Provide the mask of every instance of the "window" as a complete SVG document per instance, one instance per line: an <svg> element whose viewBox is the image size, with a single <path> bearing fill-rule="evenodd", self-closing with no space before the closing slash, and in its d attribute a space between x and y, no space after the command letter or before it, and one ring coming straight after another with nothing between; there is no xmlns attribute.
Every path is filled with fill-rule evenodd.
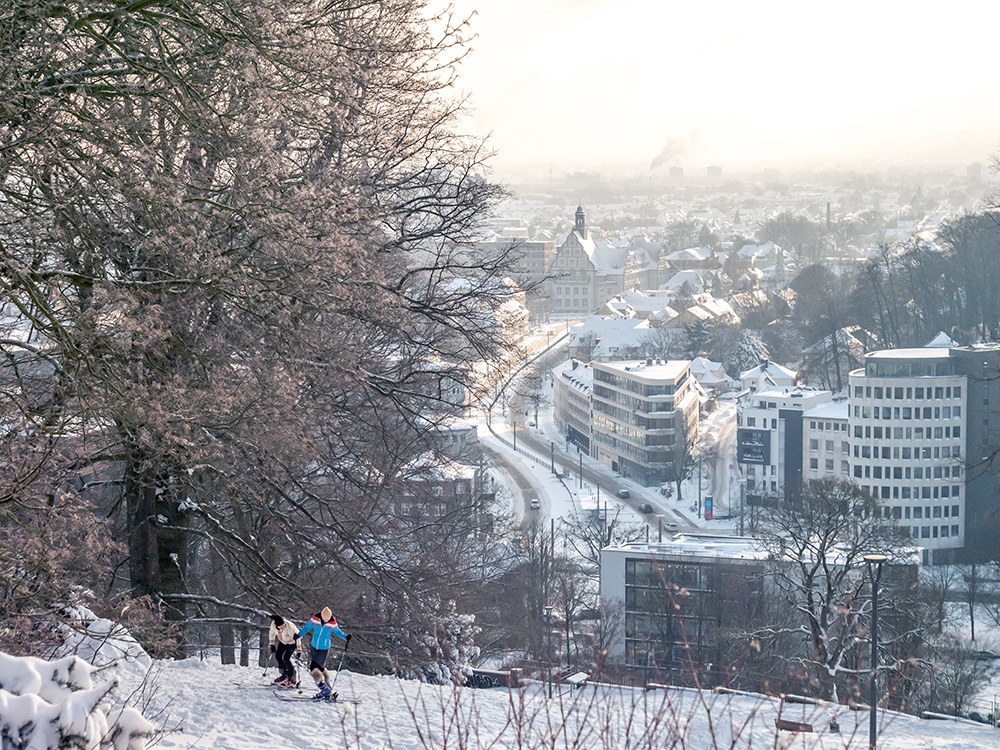
<svg viewBox="0 0 1000 750"><path fill-rule="evenodd" d="M834 452L834 440L825 440L825 452L830 453Z"/></svg>
<svg viewBox="0 0 1000 750"><path fill-rule="evenodd" d="M855 398L863 398L863 387L861 386L855 386Z"/></svg>
<svg viewBox="0 0 1000 750"><path fill-rule="evenodd" d="M922 509L919 505L913 508L913 519L922 519Z"/></svg>
<svg viewBox="0 0 1000 750"><path fill-rule="evenodd" d="M902 387L899 387L895 388L895 399L898 400L902 400L903 398L903 389Z"/></svg>
<svg viewBox="0 0 1000 750"><path fill-rule="evenodd" d="M957 419L961 417L961 407L959 406L954 406L956 407L952 407L952 411L953 417Z"/></svg>
<svg viewBox="0 0 1000 750"><path fill-rule="evenodd" d="M902 407L902 420L910 420L912 417L912 411L910 407Z"/></svg>
<svg viewBox="0 0 1000 750"><path fill-rule="evenodd" d="M848 441L841 441L841 453L844 455L848 455L850 451L850 447Z"/></svg>
<svg viewBox="0 0 1000 750"><path fill-rule="evenodd" d="M819 447L818 439L810 439L809 443L809 447L810 451L818 451Z"/></svg>
<svg viewBox="0 0 1000 750"><path fill-rule="evenodd" d="M944 398L943 387L935 387L934 391L934 398L939 400Z"/></svg>
<svg viewBox="0 0 1000 750"><path fill-rule="evenodd" d="M848 461L841 461L841 473L849 476L850 470L850 465Z"/></svg>
<svg viewBox="0 0 1000 750"><path fill-rule="evenodd" d="M960 436L960 427L955 425L952 429L952 437L955 438L959 438Z"/></svg>
<svg viewBox="0 0 1000 750"><path fill-rule="evenodd" d="M854 430L854 437L857 438L862 438L863 436L862 430L862 426L860 425L855 425Z"/></svg>
<svg viewBox="0 0 1000 750"><path fill-rule="evenodd" d="M883 397L883 391L882 387L874 387L874 391L873 398L881 400Z"/></svg>
<svg viewBox="0 0 1000 750"><path fill-rule="evenodd" d="M921 529L921 538L925 539L930 537L930 526L922 526Z"/></svg>
<svg viewBox="0 0 1000 750"><path fill-rule="evenodd" d="M916 399L921 400L923 399L924 390L925 389L921 387L917 387L916 389L915 387L915 394L914 394Z"/></svg>
<svg viewBox="0 0 1000 750"><path fill-rule="evenodd" d="M962 389L960 386L957 386L953 387L953 397L957 399L961 398L961 393Z"/></svg>
<svg viewBox="0 0 1000 750"><path fill-rule="evenodd" d="M825 471L830 472L834 471L834 459L825 459Z"/></svg>
<svg viewBox="0 0 1000 750"><path fill-rule="evenodd" d="M816 458L810 458L810 470L813 471L817 471L818 469L818 459Z"/></svg>
<svg viewBox="0 0 1000 750"><path fill-rule="evenodd" d="M747 420L747 426L750 427L755 427L756 423L756 421L755 417L748 417Z"/></svg>
<svg viewBox="0 0 1000 750"><path fill-rule="evenodd" d="M951 533L952 537L958 537L959 535L959 526L957 525L952 525L951 528Z"/></svg>
<svg viewBox="0 0 1000 750"><path fill-rule="evenodd" d="M933 518L937 519L941 518L941 506L934 506L933 509Z"/></svg>
<svg viewBox="0 0 1000 750"><path fill-rule="evenodd" d="M941 537L943 538L947 538L949 529L948 526L941 526Z"/></svg>

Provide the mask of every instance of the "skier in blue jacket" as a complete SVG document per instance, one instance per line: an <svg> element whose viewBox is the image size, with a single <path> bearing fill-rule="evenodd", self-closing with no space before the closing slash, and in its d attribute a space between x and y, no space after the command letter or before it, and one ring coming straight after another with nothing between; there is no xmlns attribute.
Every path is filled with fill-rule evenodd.
<svg viewBox="0 0 1000 750"><path fill-rule="evenodd" d="M310 672L319 689L319 693L314 697L319 700L329 700L332 693L328 674L325 668L325 663L331 643L331 638L334 634L345 641L345 651L352 636L343 632L339 627L329 607L324 607L320 613L312 617L306 625L297 633L296 638L300 638L308 633L312 633Z"/></svg>

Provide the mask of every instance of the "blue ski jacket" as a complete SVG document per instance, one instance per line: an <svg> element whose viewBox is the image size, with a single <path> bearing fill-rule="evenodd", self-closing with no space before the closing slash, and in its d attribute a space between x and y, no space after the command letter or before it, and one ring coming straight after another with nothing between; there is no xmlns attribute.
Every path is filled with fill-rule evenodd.
<svg viewBox="0 0 1000 750"><path fill-rule="evenodd" d="M346 634L338 627L336 619L332 617L329 621L324 623L319 613L311 618L307 624L298 632L297 638L300 638L309 632L313 632L311 647L317 650L326 650L330 648L332 634L336 634L340 638L346 641Z"/></svg>

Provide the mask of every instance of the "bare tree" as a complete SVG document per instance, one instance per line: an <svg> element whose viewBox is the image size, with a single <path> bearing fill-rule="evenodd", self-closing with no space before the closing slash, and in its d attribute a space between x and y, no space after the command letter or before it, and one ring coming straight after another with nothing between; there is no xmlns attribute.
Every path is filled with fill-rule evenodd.
<svg viewBox="0 0 1000 750"><path fill-rule="evenodd" d="M247 626L261 607L293 607L355 586L418 587L426 570L412 555L388 552L396 542L408 551L418 540L387 533L392 478L431 443L430 432L452 409L445 383L479 388L467 362L498 358L504 339L495 310L508 299L500 281L516 260L510 253L473 256L466 246L503 190L484 179L487 149L453 130L462 106L449 96L468 30L446 15L428 19L423 0L308 5L294 0L178 4L162 0L125 6L109 1L69 7L17 2L0 10L0 279L14 328L32 335L7 339L4 352L42 385L7 392L17 413L32 416L29 453L9 442L14 467L32 461L29 474L8 472L0 497L10 506L35 498L89 489L88 475L117 488L106 505L126 541L130 591L152 597L173 620L223 621L221 611L239 603Z"/></svg>
<svg viewBox="0 0 1000 750"><path fill-rule="evenodd" d="M772 562L769 572L778 591L798 617L798 621L776 627L764 627L756 634L763 640L794 632L803 635L807 646L806 653L790 654L789 658L807 668L814 674L819 695L827 699L838 699L838 684L843 676L857 673L856 654L861 638L866 599L862 594L865 581L863 557L868 554L884 554L890 558L890 567L900 571L900 586L907 591L905 572L915 568L904 563L908 542L891 521L884 520L877 500L852 483L824 480L806 482L800 497L762 507L759 520L759 537ZM895 575L890 573L883 585ZM893 612L890 604L884 612Z"/></svg>

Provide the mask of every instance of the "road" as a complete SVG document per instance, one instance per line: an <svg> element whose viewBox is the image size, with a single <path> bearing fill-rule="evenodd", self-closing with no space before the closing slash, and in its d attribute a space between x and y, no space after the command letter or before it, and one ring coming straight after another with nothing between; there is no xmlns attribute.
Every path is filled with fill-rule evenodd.
<svg viewBox="0 0 1000 750"><path fill-rule="evenodd" d="M602 492L629 506L638 513L652 526L657 524L657 515L663 515L668 522L675 519L680 529L687 530L699 528L683 512L664 504L664 499L656 490L649 488L637 490L634 484L626 484L616 480L607 467L595 468L587 457L583 459L583 479L598 488ZM514 393L507 415L507 424L516 425L517 442L544 457L553 457L553 441L539 438L535 429L526 427L527 419L522 397ZM557 468L568 473L579 482L580 470L580 455L574 446L568 453L565 441L561 438L554 445L554 460ZM558 345L539 355L536 361L539 370L546 371L566 358L562 348ZM653 507L653 514L642 514L638 507L647 502ZM630 497L624 500L618 493L622 490L629 491Z"/></svg>

